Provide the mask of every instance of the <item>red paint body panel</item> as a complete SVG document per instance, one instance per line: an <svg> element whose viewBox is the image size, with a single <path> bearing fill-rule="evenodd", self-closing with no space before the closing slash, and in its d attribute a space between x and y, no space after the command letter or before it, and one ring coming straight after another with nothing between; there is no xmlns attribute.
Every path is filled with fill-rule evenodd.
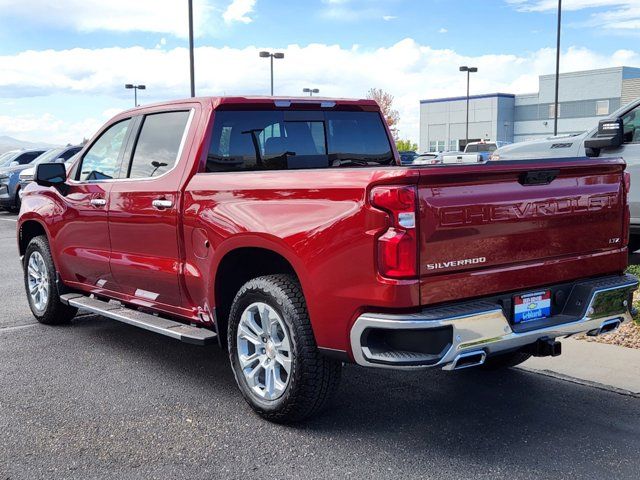
<svg viewBox="0 0 640 480"><path fill-rule="evenodd" d="M234 249L250 247L268 249L288 260L301 281L318 346L349 352L348 332L356 317L364 311L407 311L428 305L518 290L622 271L626 265L624 162L618 159L586 159L427 168L388 167L212 173L203 173L215 109L276 108L271 98L193 99L151 106L122 113L109 124L129 116L180 108L194 111L180 160L175 169L157 179L71 184L66 196L50 189L30 185L25 192L18 228L30 221L39 222L47 231L64 284L197 322L197 311L211 312L215 308L214 287L220 261ZM369 192L376 185L416 185L418 194L419 276L406 281L382 278L377 272L376 241L389 225L388 215L370 205ZM522 173L542 169L559 170L550 185L521 185ZM371 101L337 101L337 109L378 110ZM319 108L320 99L294 99L295 109ZM160 211L152 207L151 201L160 198L173 200L172 208ZM93 195L108 200L105 210L86 207Z"/></svg>

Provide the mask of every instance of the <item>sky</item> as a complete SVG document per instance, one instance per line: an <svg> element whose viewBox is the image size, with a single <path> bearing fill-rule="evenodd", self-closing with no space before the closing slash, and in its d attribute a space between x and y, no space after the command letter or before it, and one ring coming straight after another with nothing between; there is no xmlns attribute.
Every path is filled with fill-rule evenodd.
<svg viewBox="0 0 640 480"><path fill-rule="evenodd" d="M460 65L478 66L479 72L472 77L471 93L536 93L539 75L555 72L557 0L194 0L196 95L269 95L269 61L258 56L260 50L284 52L286 58L275 61L275 95L298 96L304 87L319 88L322 96L363 98L373 86L391 93L400 116L399 137L418 141L420 99L465 95L466 77L457 70ZM30 141L64 144L88 138L115 113L133 106L133 91L124 89L124 83L145 84L148 88L139 95L140 104L189 97L187 0L0 0L0 134ZM640 0L563 0L562 72L622 65L640 67Z"/></svg>

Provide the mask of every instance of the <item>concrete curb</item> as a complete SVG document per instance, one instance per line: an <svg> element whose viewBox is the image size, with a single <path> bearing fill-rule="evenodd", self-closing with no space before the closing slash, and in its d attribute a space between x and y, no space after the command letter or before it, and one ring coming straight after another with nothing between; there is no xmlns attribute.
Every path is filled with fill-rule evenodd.
<svg viewBox="0 0 640 480"><path fill-rule="evenodd" d="M618 346L570 339L562 340L563 354L559 357L532 358L520 366L524 370L584 385L616 392L621 394L640 398L640 350Z"/></svg>

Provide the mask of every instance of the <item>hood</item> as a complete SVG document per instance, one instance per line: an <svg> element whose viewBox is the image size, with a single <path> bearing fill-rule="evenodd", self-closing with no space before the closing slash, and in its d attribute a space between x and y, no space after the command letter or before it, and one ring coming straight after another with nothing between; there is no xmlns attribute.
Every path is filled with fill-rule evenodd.
<svg viewBox="0 0 640 480"><path fill-rule="evenodd" d="M553 136L526 141L514 143L498 148L491 154L490 159L494 160L496 155L502 160L512 160L527 159L543 157L553 157L574 156L578 155L578 148L581 144L583 139L590 132L585 132L578 134Z"/></svg>
<svg viewBox="0 0 640 480"><path fill-rule="evenodd" d="M13 174L17 172L20 172L28 168L33 168L33 165L29 164L24 164L26 165L19 165L1 168L0 169L0 175L9 175Z"/></svg>

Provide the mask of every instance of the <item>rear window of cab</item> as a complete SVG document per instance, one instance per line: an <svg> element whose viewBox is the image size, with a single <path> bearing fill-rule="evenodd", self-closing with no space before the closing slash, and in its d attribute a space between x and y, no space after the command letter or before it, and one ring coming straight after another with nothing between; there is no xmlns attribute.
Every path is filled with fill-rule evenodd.
<svg viewBox="0 0 640 480"><path fill-rule="evenodd" d="M206 166L206 172L220 172L345 167L395 164L388 136L379 112L325 111L276 111L216 111Z"/></svg>

